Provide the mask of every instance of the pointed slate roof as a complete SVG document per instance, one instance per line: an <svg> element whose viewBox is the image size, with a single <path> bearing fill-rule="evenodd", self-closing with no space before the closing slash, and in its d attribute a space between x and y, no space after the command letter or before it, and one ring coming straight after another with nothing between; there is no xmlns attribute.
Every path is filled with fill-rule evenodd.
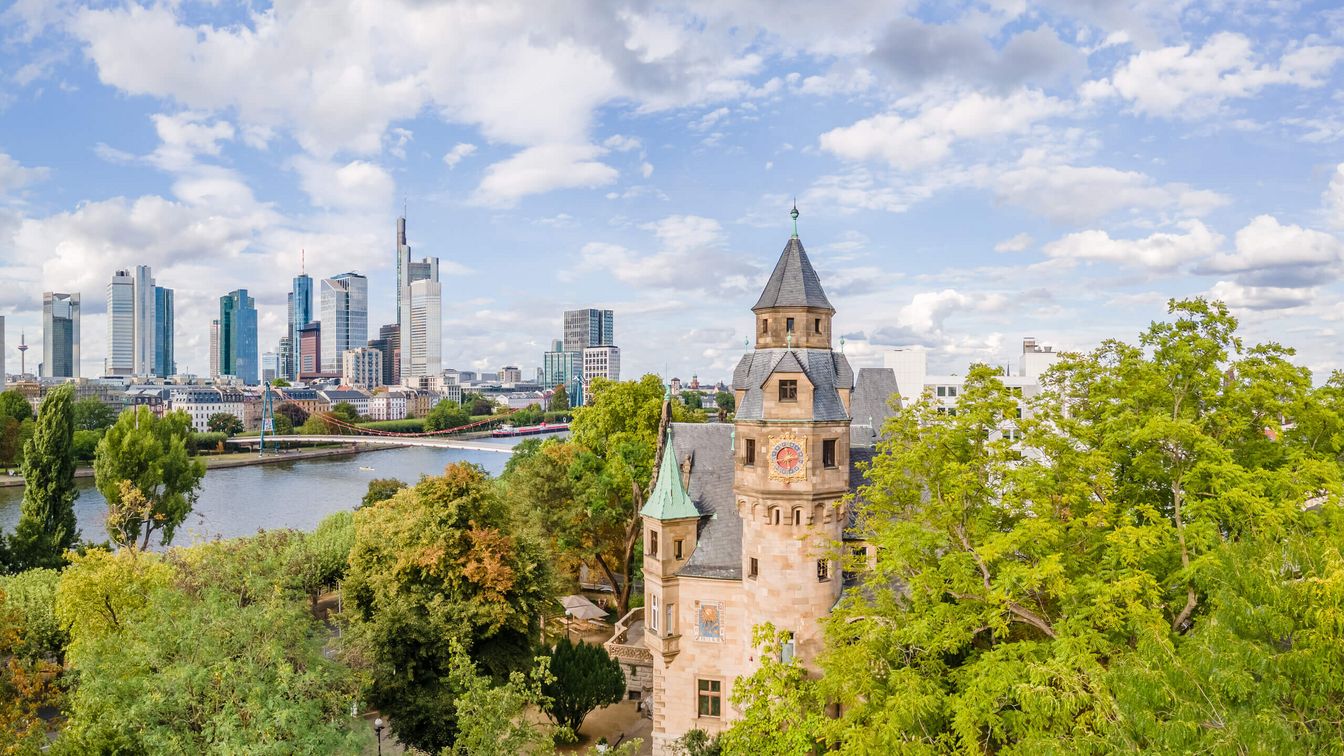
<svg viewBox="0 0 1344 756"><path fill-rule="evenodd" d="M677 462L672 435L672 430L670 426L665 440L663 457L659 466L655 486L649 498L639 514L664 521L700 517L700 513L683 485L680 467Z"/></svg>
<svg viewBox="0 0 1344 756"><path fill-rule="evenodd" d="M799 238L794 235L785 247L753 311L781 307L806 307L823 309L835 312L833 307L823 291L819 277L811 264Z"/></svg>

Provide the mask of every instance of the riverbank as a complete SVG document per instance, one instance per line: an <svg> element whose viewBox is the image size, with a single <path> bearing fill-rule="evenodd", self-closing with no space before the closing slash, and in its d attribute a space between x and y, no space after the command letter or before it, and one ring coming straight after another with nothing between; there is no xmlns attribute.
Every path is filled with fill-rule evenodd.
<svg viewBox="0 0 1344 756"><path fill-rule="evenodd" d="M361 453L394 449L401 447L384 445L376 446L353 444L342 446L289 451L278 453L270 452L265 456L258 456L255 451L205 456L201 458L206 462L207 472L211 470L274 464L321 458L354 456ZM24 483L23 477L0 474L0 488L13 487L22 487ZM78 467L74 474L76 478L94 478L93 467Z"/></svg>

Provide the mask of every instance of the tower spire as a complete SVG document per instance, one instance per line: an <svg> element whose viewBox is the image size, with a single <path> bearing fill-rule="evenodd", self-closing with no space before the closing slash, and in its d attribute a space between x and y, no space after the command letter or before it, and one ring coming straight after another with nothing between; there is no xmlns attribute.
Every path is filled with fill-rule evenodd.
<svg viewBox="0 0 1344 756"><path fill-rule="evenodd" d="M306 250L303 248L301 248L301 274L306 274Z"/></svg>
<svg viewBox="0 0 1344 756"><path fill-rule="evenodd" d="M796 197L795 197L790 215L793 221L793 231L792 238L796 239L799 238L797 224L797 220L800 214L796 206Z"/></svg>

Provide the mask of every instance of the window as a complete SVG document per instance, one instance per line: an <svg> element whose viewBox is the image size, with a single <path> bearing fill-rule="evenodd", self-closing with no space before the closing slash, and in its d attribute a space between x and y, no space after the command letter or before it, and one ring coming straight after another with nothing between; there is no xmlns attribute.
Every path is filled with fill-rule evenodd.
<svg viewBox="0 0 1344 756"><path fill-rule="evenodd" d="M698 638L702 640L719 641L721 637L722 625L720 603L701 603L698 609L697 616L697 624Z"/></svg>
<svg viewBox="0 0 1344 756"><path fill-rule="evenodd" d="M837 467L836 454L836 445L837 443L835 439L825 439L823 442L822 456L823 460L823 466L826 468L833 468Z"/></svg>
<svg viewBox="0 0 1344 756"><path fill-rule="evenodd" d="M1015 412L1015 416L1018 420L1022 418L1022 408L1018 407Z"/></svg>
<svg viewBox="0 0 1344 756"><path fill-rule="evenodd" d="M754 466L756 461L756 444L755 439L745 439L745 466Z"/></svg>
<svg viewBox="0 0 1344 756"><path fill-rule="evenodd" d="M814 334L821 334L821 318L814 318Z"/></svg>
<svg viewBox="0 0 1344 756"><path fill-rule="evenodd" d="M761 334L764 335L768 334L769 321L768 317L761 320Z"/></svg>
<svg viewBox="0 0 1344 756"><path fill-rule="evenodd" d="M779 525L781 522L781 514L779 508L775 508L770 511L772 512L771 519L774 525Z"/></svg>
<svg viewBox="0 0 1344 756"><path fill-rule="evenodd" d="M658 536L657 531L650 531L649 544L649 556L654 557L658 557Z"/></svg>
<svg viewBox="0 0 1344 756"><path fill-rule="evenodd" d="M650 594L650 609L649 616L650 620L649 629L656 634L658 629L659 611L659 602L657 594Z"/></svg>
<svg viewBox="0 0 1344 756"><path fill-rule="evenodd" d="M780 380L779 385L779 401L784 402L797 402L797 380L789 379L791 380Z"/></svg>
<svg viewBox="0 0 1344 756"><path fill-rule="evenodd" d="M794 329L795 319L793 318L786 318L786 333L793 333Z"/></svg>
<svg viewBox="0 0 1344 756"><path fill-rule="evenodd" d="M786 664L792 661L795 655L795 646L793 633L789 631L785 631L783 644L782 644L779 658L781 662Z"/></svg>
<svg viewBox="0 0 1344 756"><path fill-rule="evenodd" d="M793 513L793 525L801 525L802 521L802 513L801 509L794 508Z"/></svg>
<svg viewBox="0 0 1344 756"><path fill-rule="evenodd" d="M753 579L757 578L759 573L759 568L758 559L752 556L749 560L749 571L748 576Z"/></svg>
<svg viewBox="0 0 1344 756"><path fill-rule="evenodd" d="M949 386L947 389L949 397L957 397L957 387L953 386Z"/></svg>
<svg viewBox="0 0 1344 756"><path fill-rule="evenodd" d="M679 560L683 558L683 539L676 539L674 542L674 559Z"/></svg>
<svg viewBox="0 0 1344 756"><path fill-rule="evenodd" d="M721 681L715 680L697 679L698 715L704 717L719 717L721 713L721 702L722 698Z"/></svg>
<svg viewBox="0 0 1344 756"><path fill-rule="evenodd" d="M947 387L943 386L938 386L936 390L936 396L943 397L947 396Z"/></svg>
<svg viewBox="0 0 1344 756"><path fill-rule="evenodd" d="M817 561L817 577L819 581L825 581L829 580L829 564L828 560L823 559Z"/></svg>

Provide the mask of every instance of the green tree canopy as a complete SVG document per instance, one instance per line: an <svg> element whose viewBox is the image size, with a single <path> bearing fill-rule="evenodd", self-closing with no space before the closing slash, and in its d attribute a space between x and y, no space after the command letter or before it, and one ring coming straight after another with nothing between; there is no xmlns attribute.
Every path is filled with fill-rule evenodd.
<svg viewBox="0 0 1344 756"><path fill-rule="evenodd" d="M270 382L272 388L283 388L290 387L292 384L286 379L282 377L277 377Z"/></svg>
<svg viewBox="0 0 1344 756"><path fill-rule="evenodd" d="M552 395L548 404L548 410L554 412L564 412L570 410L571 407L567 389L563 383L559 383L555 387Z"/></svg>
<svg viewBox="0 0 1344 756"><path fill-rule="evenodd" d="M301 426L309 419L309 413L299 406L291 402L282 402L274 407L274 413L277 417L283 415L289 419L293 427Z"/></svg>
<svg viewBox="0 0 1344 756"><path fill-rule="evenodd" d="M468 411L460 404L446 399L440 401L430 410L425 420L425 431L437 431L460 427L469 424L471 420Z"/></svg>
<svg viewBox="0 0 1344 756"><path fill-rule="evenodd" d="M467 409L468 414L472 416L490 415L494 413L496 404L479 393L475 392L464 392L462 399L462 406Z"/></svg>
<svg viewBox="0 0 1344 756"><path fill-rule="evenodd" d="M1225 305L1196 300L1171 303L1172 322L1152 324L1135 346L1111 340L1089 354L1061 356L1026 419L1018 419L1018 401L990 367L971 369L954 414L937 414L927 401L900 410L889 420L857 505L860 530L877 553L872 571L855 558L847 569L863 572L865 590L850 592L830 619L821 680L797 683L810 717L791 725L814 745L852 752L1314 752L1333 749L1344 733L1344 654L1336 622L1344 593L1344 544L1340 535L1341 467L1327 428L1339 427L1330 384L1313 391L1307 371L1290 363L1291 352L1272 343L1244 348ZM841 704L839 720L822 716L821 701Z"/></svg>
<svg viewBox="0 0 1344 756"><path fill-rule="evenodd" d="M366 507L391 498L394 494L408 487L405 482L394 478L375 478L369 482L366 492L362 498L359 507Z"/></svg>
<svg viewBox="0 0 1344 756"><path fill-rule="evenodd" d="M61 699L57 678L61 668L59 664L48 659L43 652L46 642L39 637L48 633L50 629L29 624L35 619L44 626L49 609L35 612L31 595L26 596L16 592L12 578L0 583L0 658L5 660L0 666L0 752L17 754L40 753L47 744L46 723L42 716L44 710L56 706ZM51 583L46 573L54 575L54 571L33 570L44 587ZM44 588L44 595L36 603L48 603L50 588Z"/></svg>
<svg viewBox="0 0 1344 756"><path fill-rule="evenodd" d="M459 693L451 677L453 640L460 644L484 673L499 680L528 662L543 610L551 604L552 588L543 548L513 522L510 510L483 471L467 463L453 463L442 476L422 478L418 484L373 507L362 508L355 513L355 542L345 588L352 625L346 638L357 657L366 661L373 679L370 694L372 703L388 714L397 738L426 751L450 747L457 731L455 701Z"/></svg>
<svg viewBox="0 0 1344 756"><path fill-rule="evenodd" d="M333 405L330 410L330 414L339 420L349 424L357 424L363 420L354 406L350 402L341 401Z"/></svg>
<svg viewBox="0 0 1344 756"><path fill-rule="evenodd" d="M680 393L680 401L688 408L694 410L702 409L703 398L698 391L685 390Z"/></svg>
<svg viewBox="0 0 1344 756"><path fill-rule="evenodd" d="M626 686L621 664L610 656L603 647L582 642L573 643L565 636L551 650L549 668L552 679L541 687L548 700L546 711L557 724L577 733L584 719L593 709L620 702L624 697Z"/></svg>
<svg viewBox="0 0 1344 756"><path fill-rule="evenodd" d="M108 429L99 445L95 462L95 484L116 516L109 518L109 525L115 524L116 532L109 528L116 542L130 546L139 539L141 549L146 548L154 531L161 531L161 544L170 544L176 530L193 508L205 470L204 463L188 455L187 443L191 433L190 418L183 412L172 412L159 418L146 407L138 407L123 413L114 426ZM123 481L129 481L143 498L143 502L124 501Z"/></svg>
<svg viewBox="0 0 1344 756"><path fill-rule="evenodd" d="M538 404L531 404L524 408L516 411L510 416L509 420L513 425L518 426L535 425L540 423L544 418L544 413Z"/></svg>
<svg viewBox="0 0 1344 756"><path fill-rule="evenodd" d="M116 410L95 397L87 397L73 402L72 408L75 426L76 430L95 431L102 430L109 427L116 422L118 414Z"/></svg>
<svg viewBox="0 0 1344 756"><path fill-rule="evenodd" d="M73 384L63 384L47 394L42 403L33 436L25 444L22 472L26 483L18 523L10 545L11 556L20 570L38 567L59 567L65 564L65 552L78 542L79 534L73 506L77 493L74 481L75 457L73 450Z"/></svg>
<svg viewBox="0 0 1344 756"><path fill-rule="evenodd" d="M0 393L0 418L8 417L20 422L33 418L32 406L19 390L11 389Z"/></svg>
<svg viewBox="0 0 1344 756"><path fill-rule="evenodd" d="M244 431L244 425L242 420L232 413L227 413L221 412L212 414L207 420L207 428L210 432L223 433L230 437Z"/></svg>

